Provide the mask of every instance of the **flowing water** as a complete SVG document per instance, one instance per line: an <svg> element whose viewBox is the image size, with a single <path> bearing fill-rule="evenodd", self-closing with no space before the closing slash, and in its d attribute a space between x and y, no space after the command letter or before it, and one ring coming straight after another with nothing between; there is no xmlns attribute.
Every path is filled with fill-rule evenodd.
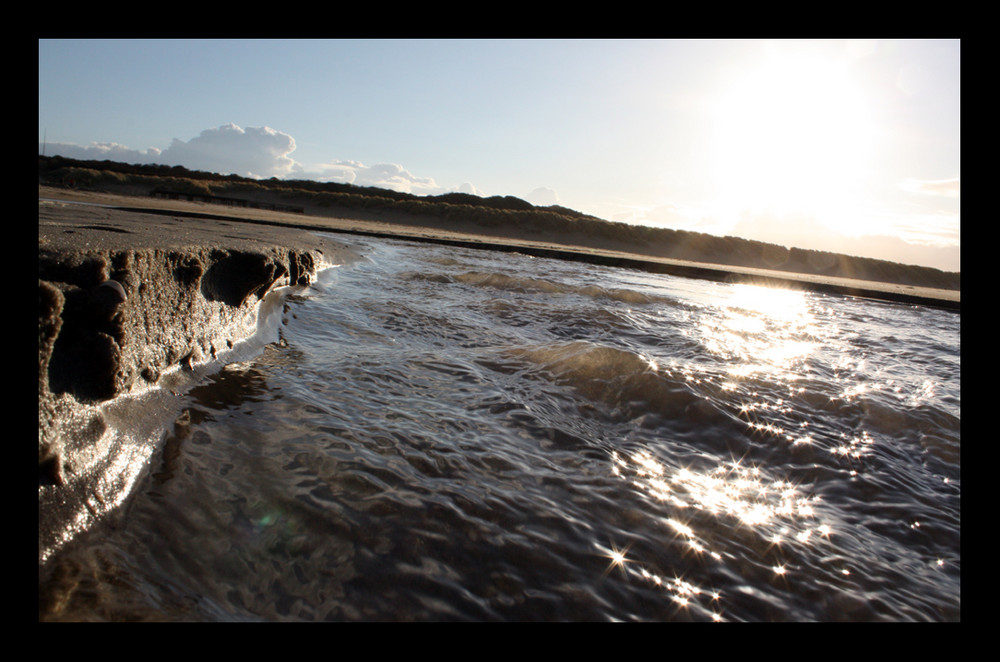
<svg viewBox="0 0 1000 662"><path fill-rule="evenodd" d="M509 254L368 239L355 242L366 259L323 272L316 285L286 298L277 341L251 360L229 364L185 393L181 416L166 431L150 466L117 516L81 535L40 568L40 618L87 620L637 620L641 621L960 620L960 314L930 308L680 278Z"/></svg>

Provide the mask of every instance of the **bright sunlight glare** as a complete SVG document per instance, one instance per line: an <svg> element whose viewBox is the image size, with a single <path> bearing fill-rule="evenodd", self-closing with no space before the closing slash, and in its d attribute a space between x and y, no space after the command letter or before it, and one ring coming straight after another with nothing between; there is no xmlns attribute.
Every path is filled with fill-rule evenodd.
<svg viewBox="0 0 1000 662"><path fill-rule="evenodd" d="M718 99L714 107L715 125L715 172L717 191L723 210L731 214L768 212L779 214L804 213L820 216L840 214L844 203L851 204L868 169L872 130L865 101L850 78L846 63L827 60L805 53L774 53L755 70L739 77Z"/></svg>
<svg viewBox="0 0 1000 662"><path fill-rule="evenodd" d="M706 315L699 329L707 351L726 359L730 364L729 373L735 377L744 377L765 371L786 382L798 379L808 357L816 350L821 332L810 309L809 301L804 292L751 285L738 285L733 287L723 315Z"/></svg>

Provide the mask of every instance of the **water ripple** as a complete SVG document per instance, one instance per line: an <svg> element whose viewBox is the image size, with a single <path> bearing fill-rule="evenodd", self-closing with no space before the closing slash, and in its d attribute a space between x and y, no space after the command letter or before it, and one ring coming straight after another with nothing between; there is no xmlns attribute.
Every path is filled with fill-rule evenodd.
<svg viewBox="0 0 1000 662"><path fill-rule="evenodd" d="M958 318L955 314L834 297L672 278L513 255L370 240L360 244L372 260L326 273L313 291L288 302L279 341L252 360L230 365L189 392L184 413L168 431L148 476L117 523L88 532L40 571L40 618L54 620L646 620L743 621L802 620L960 620L960 406Z"/></svg>

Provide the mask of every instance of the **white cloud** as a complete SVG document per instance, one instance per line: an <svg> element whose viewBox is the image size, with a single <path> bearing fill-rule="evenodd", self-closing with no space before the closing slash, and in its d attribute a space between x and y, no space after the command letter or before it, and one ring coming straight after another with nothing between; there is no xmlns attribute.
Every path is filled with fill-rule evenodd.
<svg viewBox="0 0 1000 662"><path fill-rule="evenodd" d="M538 187L530 192L524 199L529 202L537 206L549 206L559 204L559 197L556 191L547 187Z"/></svg>
<svg viewBox="0 0 1000 662"><path fill-rule="evenodd" d="M430 192L438 192L440 188L431 177L417 177L398 164L382 163L358 170L358 178L355 183L360 185L381 187L409 193L424 194Z"/></svg>
<svg viewBox="0 0 1000 662"><path fill-rule="evenodd" d="M245 129L232 123L203 131L200 135L186 142L175 138L167 149L134 150L116 143L93 143L83 146L67 143L54 143L40 144L40 152L44 150L47 155L58 155L79 160L109 160L137 164L150 164L179 165L189 169L258 178L283 177L291 173L296 162L288 156L296 147L294 139L288 134L266 127L249 127Z"/></svg>
<svg viewBox="0 0 1000 662"><path fill-rule="evenodd" d="M351 161L337 161L328 163L315 164L307 166L297 163L293 169L292 177L298 179L307 179L324 182L332 182L350 184L354 184L357 177L357 170L364 165Z"/></svg>
<svg viewBox="0 0 1000 662"><path fill-rule="evenodd" d="M126 146L115 143L92 142L89 146L83 146L71 143L39 143L39 152L49 156L59 155L68 158L80 160L108 160L133 164L140 163L155 163L159 161L160 150L154 148L144 151L131 149Z"/></svg>
<svg viewBox="0 0 1000 662"><path fill-rule="evenodd" d="M328 182L347 183L359 186L366 186L382 188L419 195L433 195L453 190L438 185L433 178L417 176L398 164L382 163L369 166L356 161L344 160L327 163L308 165L298 165L294 177ZM467 183L461 186L475 188Z"/></svg>
<svg viewBox="0 0 1000 662"><path fill-rule="evenodd" d="M420 195L433 195L455 191L483 195L472 183L465 182L457 187L440 186L433 178L416 175L399 164L383 163L368 165L352 160L337 160L315 164L298 163L290 155L296 150L296 142L291 135L266 126L241 128L233 122L216 128L207 129L188 141L176 139L164 150L153 148L144 151L134 150L116 143L93 143L87 147L66 143L39 143L39 153L83 160L109 160L138 164L179 165L189 169L265 179L273 177L281 179L291 178L343 183L383 188Z"/></svg>
<svg viewBox="0 0 1000 662"><path fill-rule="evenodd" d="M288 134L266 127L249 127L245 130L235 124L231 123L214 129L206 129L198 136L186 142L175 138L169 147L160 154L162 162L171 165L180 165L189 169L256 178L285 177L292 172L295 162L288 155L297 148L294 139Z"/></svg>
<svg viewBox="0 0 1000 662"><path fill-rule="evenodd" d="M461 193L466 193L476 195L481 197L485 196L485 193L481 191L470 182L465 182L458 186L457 191Z"/></svg>

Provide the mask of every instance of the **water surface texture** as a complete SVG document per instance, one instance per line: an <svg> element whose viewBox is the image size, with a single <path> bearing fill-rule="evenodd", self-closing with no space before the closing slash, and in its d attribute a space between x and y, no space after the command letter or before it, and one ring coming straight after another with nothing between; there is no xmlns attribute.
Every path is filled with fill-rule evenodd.
<svg viewBox="0 0 1000 662"><path fill-rule="evenodd" d="M183 409L119 517L80 536L40 569L40 617L49 619L228 620L616 620L659 621L960 620L960 315L950 311L834 296L694 280L508 254L371 239L356 242L368 259L324 272L316 286L286 299L279 340L250 361L230 364L186 394Z"/></svg>

